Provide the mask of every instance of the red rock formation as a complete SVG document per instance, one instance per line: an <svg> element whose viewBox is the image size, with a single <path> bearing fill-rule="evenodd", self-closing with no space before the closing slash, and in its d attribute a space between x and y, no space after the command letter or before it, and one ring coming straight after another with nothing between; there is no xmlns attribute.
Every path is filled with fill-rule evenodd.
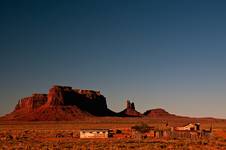
<svg viewBox="0 0 226 150"><path fill-rule="evenodd" d="M152 109L145 112L144 115L149 117L158 118L167 118L178 117L176 115L168 113L168 112L163 109L159 108L155 109Z"/></svg>
<svg viewBox="0 0 226 150"><path fill-rule="evenodd" d="M53 86L49 91L48 95L46 94L34 94L30 97L25 98L20 100L16 106L14 111L2 118L8 120L39 120L43 121L48 120L74 120L92 116L112 116L117 114L107 108L106 99L103 95L101 95L99 91L85 90L75 90L70 87L60 86Z"/></svg>
<svg viewBox="0 0 226 150"><path fill-rule="evenodd" d="M65 99L66 100L68 94L72 93L73 91L71 87L61 86L54 86L49 90L48 97L47 105L52 106L57 106L62 105L62 107L65 103Z"/></svg>
<svg viewBox="0 0 226 150"><path fill-rule="evenodd" d="M126 102L126 109L125 109L119 113L119 116L123 116L134 117L138 117L142 116L142 114L135 110L135 106L133 102L131 103L128 99Z"/></svg>
<svg viewBox="0 0 226 150"><path fill-rule="evenodd" d="M30 97L27 97L20 100L19 101L15 108L15 111L21 110L25 110L31 112L29 111L33 111L33 110L38 108L43 105L47 102L47 95L45 94L34 94Z"/></svg>

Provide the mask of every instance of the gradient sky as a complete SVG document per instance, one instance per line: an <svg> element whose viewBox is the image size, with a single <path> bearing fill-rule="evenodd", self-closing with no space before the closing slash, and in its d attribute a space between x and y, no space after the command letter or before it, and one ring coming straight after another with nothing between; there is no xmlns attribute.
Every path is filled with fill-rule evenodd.
<svg viewBox="0 0 226 150"><path fill-rule="evenodd" d="M77 88L100 90L106 97L109 108L115 111L121 111L125 106L125 99L128 98L135 102L136 109L141 112L153 108L161 107L172 113L198 117L208 116L226 118L226 2L222 0L154 0L95 0L68 1L48 0L28 1L19 0L1 0L0 6L0 116L13 110L17 102L20 98L28 96L35 92L47 93L49 88L55 84L70 86Z"/></svg>

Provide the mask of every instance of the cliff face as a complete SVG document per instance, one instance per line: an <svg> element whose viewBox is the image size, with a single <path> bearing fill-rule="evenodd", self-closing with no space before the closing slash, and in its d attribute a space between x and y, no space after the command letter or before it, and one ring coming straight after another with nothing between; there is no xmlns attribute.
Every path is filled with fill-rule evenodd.
<svg viewBox="0 0 226 150"><path fill-rule="evenodd" d="M106 99L103 95L101 95L99 91L88 90L74 89L70 88L72 87L53 86L49 91L48 96L48 100L46 104L48 106L77 106L81 109L90 113L91 114L99 116L111 115L114 113L107 108Z"/></svg>
<svg viewBox="0 0 226 150"><path fill-rule="evenodd" d="M128 99L126 102L126 107L123 111L119 112L119 115L122 116L134 117L138 117L142 116L142 114L135 110L135 106L133 102L131 103Z"/></svg>
<svg viewBox="0 0 226 150"><path fill-rule="evenodd" d="M64 106L66 102L67 101L71 100L73 98L73 94L74 94L72 89L71 87L59 86L54 86L49 90L48 97L47 105L52 106Z"/></svg>
<svg viewBox="0 0 226 150"><path fill-rule="evenodd" d="M48 94L33 94L32 96L21 99L16 106L14 111L2 118L6 120L73 120L91 116L112 116L117 114L107 108L106 99L103 95L101 95L99 91L88 90L74 89L70 87L60 86L54 86L49 90Z"/></svg>
<svg viewBox="0 0 226 150"><path fill-rule="evenodd" d="M29 111L29 112L34 110L35 109L36 109L43 105L47 102L47 94L34 94L30 97L27 97L20 100L19 101L17 105L16 106L14 111L23 110Z"/></svg>

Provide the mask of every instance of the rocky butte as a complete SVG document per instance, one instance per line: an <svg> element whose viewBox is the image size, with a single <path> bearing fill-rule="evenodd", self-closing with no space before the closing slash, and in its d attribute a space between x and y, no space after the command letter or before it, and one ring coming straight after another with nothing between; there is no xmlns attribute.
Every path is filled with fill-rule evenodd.
<svg viewBox="0 0 226 150"><path fill-rule="evenodd" d="M54 86L49 90L48 94L33 94L32 96L21 99L16 106L14 111L12 113L8 114L1 119L6 120L21 120L30 121L35 120L39 121L52 120L74 120L86 117L95 116L112 116L116 115L116 113L107 108L106 98L102 95L101 95L100 91L87 90L77 89L72 89L72 87L62 86Z"/></svg>
<svg viewBox="0 0 226 150"><path fill-rule="evenodd" d="M141 113L135 110L135 106L133 102L131 103L128 99L126 102L126 108L118 114L122 115L120 116L136 117L140 117L143 115Z"/></svg>

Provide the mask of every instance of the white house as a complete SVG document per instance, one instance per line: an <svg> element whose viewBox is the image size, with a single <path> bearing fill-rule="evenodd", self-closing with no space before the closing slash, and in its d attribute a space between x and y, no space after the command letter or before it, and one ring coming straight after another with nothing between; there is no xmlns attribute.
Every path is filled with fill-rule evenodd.
<svg viewBox="0 0 226 150"><path fill-rule="evenodd" d="M81 129L80 132L80 138L108 138L108 136L109 130L107 129Z"/></svg>
<svg viewBox="0 0 226 150"><path fill-rule="evenodd" d="M175 130L182 131L195 131L200 130L200 123L194 123L196 124L189 123L189 124L183 127L175 127Z"/></svg>

